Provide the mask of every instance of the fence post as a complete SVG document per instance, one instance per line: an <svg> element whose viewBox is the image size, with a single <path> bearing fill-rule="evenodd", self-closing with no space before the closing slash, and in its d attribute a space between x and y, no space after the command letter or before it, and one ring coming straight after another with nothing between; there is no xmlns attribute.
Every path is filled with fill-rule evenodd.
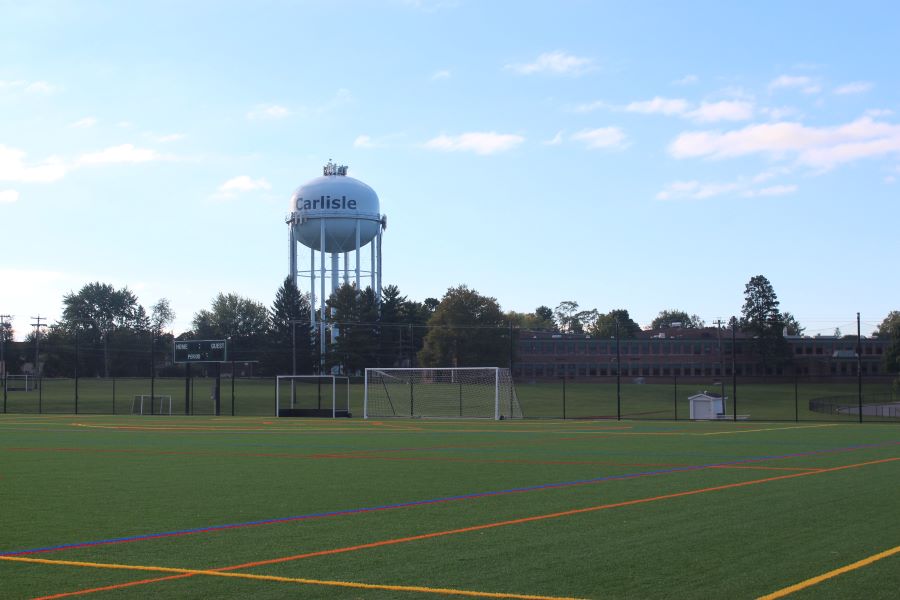
<svg viewBox="0 0 900 600"><path fill-rule="evenodd" d="M39 393L39 414L42 414L42 379L39 373L37 380L37 382Z"/></svg>
<svg viewBox="0 0 900 600"><path fill-rule="evenodd" d="M232 360L231 386L231 416L235 416L235 362L236 361Z"/></svg>
<svg viewBox="0 0 900 600"><path fill-rule="evenodd" d="M677 422L678 418L678 412L677 401L678 397L677 390L677 375L673 375L673 398L674 418Z"/></svg>
<svg viewBox="0 0 900 600"><path fill-rule="evenodd" d="M794 388L795 394L795 422L799 422L799 401L798 382L798 378L796 372L795 375Z"/></svg>
<svg viewBox="0 0 900 600"><path fill-rule="evenodd" d="M562 381L562 416L563 420L566 420L566 378L564 373Z"/></svg>

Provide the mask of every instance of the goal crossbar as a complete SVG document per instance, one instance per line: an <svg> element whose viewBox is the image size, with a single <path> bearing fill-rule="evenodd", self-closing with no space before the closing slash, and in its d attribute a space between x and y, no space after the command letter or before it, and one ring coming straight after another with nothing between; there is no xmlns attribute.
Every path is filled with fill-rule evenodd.
<svg viewBox="0 0 900 600"><path fill-rule="evenodd" d="M449 418L467 418L499 419L522 418L522 413L509 370L497 367L449 367L445 368L366 368L364 383L364 417Z"/></svg>

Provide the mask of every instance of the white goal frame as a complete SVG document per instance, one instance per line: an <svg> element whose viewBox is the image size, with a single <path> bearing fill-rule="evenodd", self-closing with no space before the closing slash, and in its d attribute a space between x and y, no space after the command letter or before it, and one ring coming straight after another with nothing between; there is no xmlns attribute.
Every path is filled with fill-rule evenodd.
<svg viewBox="0 0 900 600"><path fill-rule="evenodd" d="M282 407L280 401L281 401L280 388L283 381L287 383L298 380L308 380L324 382L330 381L331 389L331 402L332 418L336 418L338 409L337 386L338 382L343 382L346 386L346 402L345 409L348 415L350 414L350 379L348 376L326 375L280 375L276 377L276 405L275 416L278 417Z"/></svg>
<svg viewBox="0 0 900 600"><path fill-rule="evenodd" d="M409 418L457 418L468 419L477 418L499 420L523 417L509 369L496 367L447 367L445 368L366 368L364 380L364 400L363 415L365 419L390 417ZM381 385L385 387L385 392L394 414L373 414L374 403L370 403L370 391L379 374L395 378L409 386L409 410L401 414L396 413L386 386L381 378ZM415 410L415 385L449 384L459 383L459 413L452 415L433 410L421 410L422 403L418 403L419 410ZM485 393L492 384L493 389L489 401L493 406L493 414L463 414L463 380L455 380L457 374L472 374L479 371L487 375L482 384ZM446 397L436 399L443 404L448 404ZM443 377L445 381L434 381ZM414 386L413 379L419 379Z"/></svg>
<svg viewBox="0 0 900 600"><path fill-rule="evenodd" d="M4 381L4 386L6 393L19 391L30 392L35 390L35 379L33 375L27 374L6 374ZM15 383L18 382L24 382L24 387L18 387ZM10 383L11 379L15 386L10 387Z"/></svg>
<svg viewBox="0 0 900 600"><path fill-rule="evenodd" d="M151 411L145 414L155 415L172 415L172 400L171 395L135 395L133 399L131 410L131 414L136 414L145 415L144 408L145 400ZM152 410L154 406L159 406L159 411L155 413ZM163 407L167 404L168 411L166 412Z"/></svg>

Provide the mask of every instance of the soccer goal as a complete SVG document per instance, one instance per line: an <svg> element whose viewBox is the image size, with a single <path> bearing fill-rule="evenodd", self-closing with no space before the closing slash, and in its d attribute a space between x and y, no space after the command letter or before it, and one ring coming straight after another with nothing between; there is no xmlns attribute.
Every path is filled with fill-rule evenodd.
<svg viewBox="0 0 900 600"><path fill-rule="evenodd" d="M160 395L156 396L144 395L134 395L131 411L132 414L165 415L172 415L172 399L170 395Z"/></svg>
<svg viewBox="0 0 900 600"><path fill-rule="evenodd" d="M34 379L33 375L26 374L22 375L7 375L5 379L5 388L7 392L22 391L29 392L34 390Z"/></svg>
<svg viewBox="0 0 900 600"><path fill-rule="evenodd" d="M350 417L350 377L327 375L283 375L276 378L276 417Z"/></svg>
<svg viewBox="0 0 900 600"><path fill-rule="evenodd" d="M509 419L523 417L509 369L493 367L472 367L468 368L438 368L434 369L418 368L366 368L365 375L364 417L408 417Z"/></svg>

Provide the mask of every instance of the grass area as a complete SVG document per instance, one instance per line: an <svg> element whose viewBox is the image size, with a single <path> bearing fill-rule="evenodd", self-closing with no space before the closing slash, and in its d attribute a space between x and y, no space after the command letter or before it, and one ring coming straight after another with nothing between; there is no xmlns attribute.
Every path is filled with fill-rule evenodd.
<svg viewBox="0 0 900 600"><path fill-rule="evenodd" d="M900 527L896 518L900 452L900 429L892 425L828 423L709 423L641 421L553 421L303 420L299 419L64 415L0 415L0 594L5 598L31 598L79 592L79 597L157 597L279 598L300 593L305 598L451 598L451 589L496 597L655 598L759 597L900 545ZM900 586L900 553L797 592L795 597L894 598Z"/></svg>
<svg viewBox="0 0 900 600"><path fill-rule="evenodd" d="M616 418L617 414L630 419L690 419L689 396L705 390L718 393L724 391L719 381L637 384L623 381L617 397L617 384L561 380L556 382L529 383L517 382L516 391L526 418ZM816 383L778 384L739 380L737 388L738 414L750 420L771 421L833 421L853 422L859 419L854 413L814 412L809 409L810 400L823 397L847 396L849 404L854 404L858 391L856 383ZM79 379L78 392L78 412L88 414L131 414L134 396L151 394L150 378L98 379ZM239 379L222 378L220 391L222 415L253 416L272 416L275 411L275 378ZM6 403L6 413L75 413L75 379L45 379L41 390L9 392ZM153 396L170 396L173 413L213 416L215 409L212 394L215 379L197 377L187 383L181 378L157 378L153 383ZM864 402L900 402L900 394L888 383L865 382L863 388ZM363 385L353 383L350 387L350 412L358 416L363 414ZM724 394L728 399L726 412L733 414L733 389L730 381L725 381ZM896 420L900 418L884 418L865 414L864 421ZM330 393L325 389L323 401L330 402ZM341 409L346 401L342 398L338 404Z"/></svg>

